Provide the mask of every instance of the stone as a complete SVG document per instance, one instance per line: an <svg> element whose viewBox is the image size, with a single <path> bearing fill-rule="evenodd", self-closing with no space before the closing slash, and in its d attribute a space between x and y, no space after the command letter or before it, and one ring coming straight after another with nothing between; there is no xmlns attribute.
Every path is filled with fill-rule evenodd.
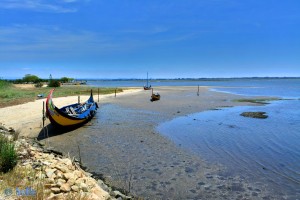
<svg viewBox="0 0 300 200"><path fill-rule="evenodd" d="M108 199L110 197L109 193L98 187L95 187L91 189L91 191L92 193L97 195L99 198L100 199Z"/></svg>
<svg viewBox="0 0 300 200"><path fill-rule="evenodd" d="M111 189L105 184L104 183L102 180L98 180L97 183L99 184L97 185L101 187L99 188L101 188L105 191L107 192L111 192Z"/></svg>
<svg viewBox="0 0 300 200"><path fill-rule="evenodd" d="M84 183L82 182L79 184L79 188L84 192L88 192L88 186Z"/></svg>
<svg viewBox="0 0 300 200"><path fill-rule="evenodd" d="M115 198L121 197L123 199L127 199L127 196L118 191L114 191L111 193L114 197L115 195Z"/></svg>
<svg viewBox="0 0 300 200"><path fill-rule="evenodd" d="M61 171L57 170L56 173L56 178L61 179L63 178L63 173Z"/></svg>
<svg viewBox="0 0 300 200"><path fill-rule="evenodd" d="M70 172L69 171L69 169L65 166L58 164L60 165L57 165L54 167L64 173Z"/></svg>
<svg viewBox="0 0 300 200"><path fill-rule="evenodd" d="M86 184L90 187L94 187L96 184L95 180L90 178L86 180Z"/></svg>
<svg viewBox="0 0 300 200"><path fill-rule="evenodd" d="M54 188L51 188L51 191L55 194L61 193L60 192L60 188L56 187L52 187Z"/></svg>
<svg viewBox="0 0 300 200"><path fill-rule="evenodd" d="M67 183L65 183L61 185L60 190L64 192L69 192L71 189L70 185Z"/></svg>
<svg viewBox="0 0 300 200"><path fill-rule="evenodd" d="M93 193L88 195L88 200L97 200L102 199L104 198L99 198L99 196Z"/></svg>
<svg viewBox="0 0 300 200"><path fill-rule="evenodd" d="M83 174L81 171L77 170L76 170L72 173L75 175L79 178L82 178Z"/></svg>
<svg viewBox="0 0 300 200"><path fill-rule="evenodd" d="M73 186L75 183L76 179L72 178L68 179L67 183L71 186Z"/></svg>
<svg viewBox="0 0 300 200"><path fill-rule="evenodd" d="M76 180L75 183L75 184L79 185L81 183L85 183L86 179L84 178L80 178Z"/></svg>
<svg viewBox="0 0 300 200"><path fill-rule="evenodd" d="M57 181L57 185L60 187L65 183L67 182L63 179L58 179Z"/></svg>
<svg viewBox="0 0 300 200"><path fill-rule="evenodd" d="M65 198L63 193L58 193L60 194L52 195L48 198L46 199L49 200L63 200L67 199Z"/></svg>
<svg viewBox="0 0 300 200"><path fill-rule="evenodd" d="M71 185L71 190L77 192L79 191L79 187L75 185L73 185L72 187Z"/></svg>
<svg viewBox="0 0 300 200"><path fill-rule="evenodd" d="M64 173L63 176L64 179L67 180L71 178L75 179L74 175L71 173Z"/></svg>
<svg viewBox="0 0 300 200"><path fill-rule="evenodd" d="M45 171L47 177L50 178L54 175L57 176L53 173L58 169L55 169L47 168ZM54 178L55 178L55 177L54 176Z"/></svg>

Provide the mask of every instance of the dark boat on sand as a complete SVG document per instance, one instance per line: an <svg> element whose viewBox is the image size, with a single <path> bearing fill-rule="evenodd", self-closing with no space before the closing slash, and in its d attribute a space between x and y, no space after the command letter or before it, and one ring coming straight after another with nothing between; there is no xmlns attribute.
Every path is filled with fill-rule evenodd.
<svg viewBox="0 0 300 200"><path fill-rule="evenodd" d="M150 101L153 101L151 102L155 101L160 100L160 94L156 93L155 95L153 92L153 87L152 89L152 93Z"/></svg>
<svg viewBox="0 0 300 200"><path fill-rule="evenodd" d="M71 128L79 126L85 123L95 116L98 107L97 103L94 101L92 92L91 90L91 94L89 98L86 102L82 103L77 103L65 106L61 108L57 108L54 104L52 99L52 95L54 91L54 89L52 89L49 94L47 98L46 105L46 115L54 126L56 126L64 128Z"/></svg>

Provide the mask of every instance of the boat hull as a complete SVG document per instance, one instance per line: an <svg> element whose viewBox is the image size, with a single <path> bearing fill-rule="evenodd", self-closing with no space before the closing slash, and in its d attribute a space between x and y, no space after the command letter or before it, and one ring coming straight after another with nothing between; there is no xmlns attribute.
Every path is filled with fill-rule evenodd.
<svg viewBox="0 0 300 200"><path fill-rule="evenodd" d="M149 100L154 101L160 100L160 95L158 94L152 94L151 99Z"/></svg>
<svg viewBox="0 0 300 200"><path fill-rule="evenodd" d="M96 102L94 102L92 94L92 92L90 98L83 104L76 104L68 105L64 107L60 108L57 108L54 104L52 100L52 94L54 90L53 88L47 98L46 105L46 113L52 125L59 127L69 128L74 127L80 126L88 121L94 117L96 113L98 106ZM82 108L84 104L88 104L88 109L77 114L78 113L72 113L74 114L67 113L67 110L73 110L76 108L77 110L82 109Z"/></svg>

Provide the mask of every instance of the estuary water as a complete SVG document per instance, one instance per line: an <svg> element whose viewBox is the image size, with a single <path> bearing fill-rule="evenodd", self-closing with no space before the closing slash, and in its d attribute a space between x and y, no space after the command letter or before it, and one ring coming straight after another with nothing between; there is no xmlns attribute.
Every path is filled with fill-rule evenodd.
<svg viewBox="0 0 300 200"><path fill-rule="evenodd" d="M207 111L176 118L160 125L157 129L161 134L168 137L180 146L189 150L209 162L222 165L225 173L229 176L242 176L247 180L267 188L282 199L300 199L300 79L282 80L277 80L238 81L227 83L222 86L220 82L218 86L211 89L222 92L226 92L251 96L272 96L282 98L285 100L271 101L266 106L242 106L230 108L223 108L219 110ZM243 112L248 112L251 111L262 111L267 113L268 119L263 119L247 118L239 115Z"/></svg>

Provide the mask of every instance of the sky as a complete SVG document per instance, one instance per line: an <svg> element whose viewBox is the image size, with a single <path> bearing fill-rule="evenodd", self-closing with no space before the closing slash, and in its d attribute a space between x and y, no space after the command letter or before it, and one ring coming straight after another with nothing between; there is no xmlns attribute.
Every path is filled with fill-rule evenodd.
<svg viewBox="0 0 300 200"><path fill-rule="evenodd" d="M0 0L0 78L22 78L26 74L33 74L43 78L48 78L50 74L55 78L60 78L64 76L75 78L145 78L148 71L150 78L186 78L211 77L296 76L300 77L300 0L125 0Z"/></svg>

